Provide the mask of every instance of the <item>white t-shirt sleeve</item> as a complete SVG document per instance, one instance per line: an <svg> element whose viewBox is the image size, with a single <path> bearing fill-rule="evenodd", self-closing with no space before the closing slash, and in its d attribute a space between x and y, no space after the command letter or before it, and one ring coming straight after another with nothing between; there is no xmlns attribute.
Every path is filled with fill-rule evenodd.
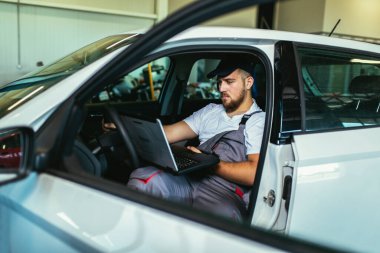
<svg viewBox="0 0 380 253"><path fill-rule="evenodd" d="M251 118L246 122L245 131L245 143L247 150L247 155L260 153L260 151L262 140L264 128L265 118L265 114L266 113L263 112L252 115Z"/></svg>
<svg viewBox="0 0 380 253"><path fill-rule="evenodd" d="M217 104L208 104L208 105L199 110L195 112L184 120L189 126L198 136L202 134L204 135L200 136L202 142L223 131L233 130L234 129L224 128L214 132L214 126L218 129L219 121L212 121L210 124L210 120L215 118L215 114L220 113L220 109ZM250 118L246 123L244 132L245 136L245 143L247 150L247 154L255 154L260 152L265 120L265 113L263 112L253 114ZM213 134L209 136L205 132L206 124Z"/></svg>
<svg viewBox="0 0 380 253"><path fill-rule="evenodd" d="M216 104L208 104L208 105L193 113L193 114L186 118L184 120L194 132L198 135L200 134L200 132L204 127L205 118L207 114L208 113L213 109Z"/></svg>

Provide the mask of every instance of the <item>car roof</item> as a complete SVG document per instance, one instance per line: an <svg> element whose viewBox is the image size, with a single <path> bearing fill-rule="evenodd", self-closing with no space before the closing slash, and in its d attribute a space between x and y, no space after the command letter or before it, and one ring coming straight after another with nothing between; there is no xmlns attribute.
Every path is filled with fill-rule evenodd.
<svg viewBox="0 0 380 253"><path fill-rule="evenodd" d="M380 53L380 45L364 42L352 40L305 33L301 33L282 31L262 29L250 28L226 27L212 26L199 26L188 29L172 38L167 42L173 42L182 40L201 39L201 38L208 39L213 38L218 39L231 38L235 40L244 39L253 39L265 41L272 41L273 43L277 41L290 41L302 43L308 43L328 46L332 46L352 49L369 51L377 53Z"/></svg>

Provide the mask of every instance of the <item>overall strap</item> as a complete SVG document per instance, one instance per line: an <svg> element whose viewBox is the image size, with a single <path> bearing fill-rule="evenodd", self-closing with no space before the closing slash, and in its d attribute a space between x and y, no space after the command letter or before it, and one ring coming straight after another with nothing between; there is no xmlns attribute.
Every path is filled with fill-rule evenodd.
<svg viewBox="0 0 380 253"><path fill-rule="evenodd" d="M245 128L245 124L250 117L255 114L263 111L259 110L252 113L243 115L243 117L240 123L239 124L239 129L237 130L230 130L223 132L220 133L212 137L206 141L202 144L198 146L198 150L199 149L203 152L208 154L213 153L215 148L218 144L220 140L226 136L235 132L238 132Z"/></svg>
<svg viewBox="0 0 380 253"><path fill-rule="evenodd" d="M253 115L257 113L260 113L264 111L261 110L257 110L259 111L256 111L252 113L248 114L244 114L239 124L240 125L245 125L249 118Z"/></svg>

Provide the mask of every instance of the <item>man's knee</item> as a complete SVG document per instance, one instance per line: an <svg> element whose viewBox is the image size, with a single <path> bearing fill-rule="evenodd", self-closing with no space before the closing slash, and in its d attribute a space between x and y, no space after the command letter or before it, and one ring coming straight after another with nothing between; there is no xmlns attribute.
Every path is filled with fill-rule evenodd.
<svg viewBox="0 0 380 253"><path fill-rule="evenodd" d="M160 176L163 172L163 171L153 167L146 167L142 168L139 168L133 171L131 174L127 184L127 187L139 191L149 193L156 196L161 196L165 190L165 185L162 185L162 179L161 181Z"/></svg>
<svg viewBox="0 0 380 253"><path fill-rule="evenodd" d="M158 197L175 201L181 201L192 203L192 196L191 187L188 181L185 177L176 176L153 167L146 167L137 169L131 173L127 186L132 189L150 194Z"/></svg>

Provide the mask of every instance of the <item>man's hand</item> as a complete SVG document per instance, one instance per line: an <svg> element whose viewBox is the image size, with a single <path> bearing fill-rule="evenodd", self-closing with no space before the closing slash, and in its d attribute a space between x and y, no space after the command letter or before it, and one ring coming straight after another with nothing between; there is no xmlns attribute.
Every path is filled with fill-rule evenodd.
<svg viewBox="0 0 380 253"><path fill-rule="evenodd" d="M105 129L116 129L116 127L114 123L104 123L103 126Z"/></svg>
<svg viewBox="0 0 380 253"><path fill-rule="evenodd" d="M259 154L250 154L247 161L239 162L229 162L221 161L213 168L213 172L217 175L226 179L240 184L249 186L253 185L253 183L255 176L257 167L257 163L259 158ZM187 149L193 152L198 153L203 153L199 149L193 146L187 146Z"/></svg>
<svg viewBox="0 0 380 253"><path fill-rule="evenodd" d="M187 146L187 150L188 149L193 152L196 153L202 153L200 150L193 146Z"/></svg>
<svg viewBox="0 0 380 253"><path fill-rule="evenodd" d="M102 127L103 131L108 132L106 131L115 130L116 128L115 124L111 122L107 122L107 124L104 120L104 117L102 120Z"/></svg>

